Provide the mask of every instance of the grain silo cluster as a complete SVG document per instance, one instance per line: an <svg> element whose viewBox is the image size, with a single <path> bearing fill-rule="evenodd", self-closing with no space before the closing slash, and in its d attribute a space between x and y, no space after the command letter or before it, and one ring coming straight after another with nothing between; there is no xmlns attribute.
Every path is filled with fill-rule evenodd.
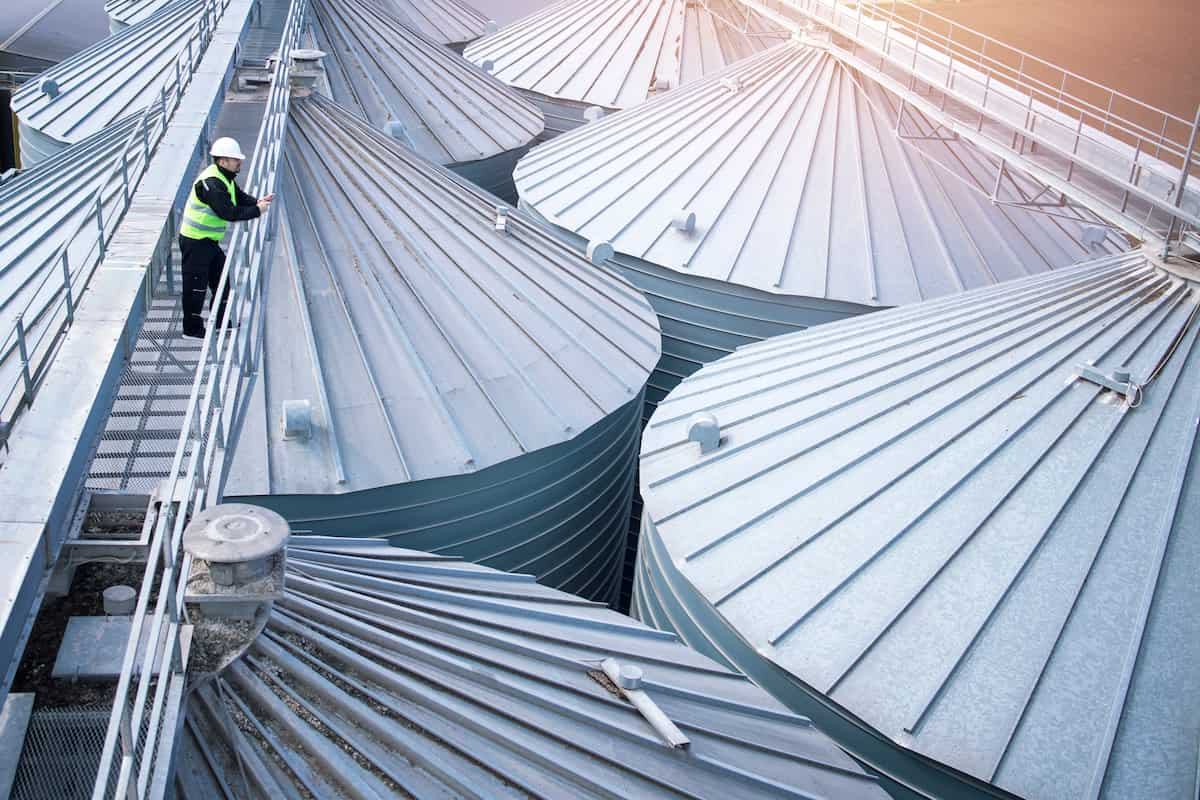
<svg viewBox="0 0 1200 800"><path fill-rule="evenodd" d="M216 0L177 0L39 75L13 94L12 109L19 121L22 160L28 167L130 115L136 114L162 96L163 83L176 74L180 58L199 59L203 38L210 36L216 17Z"/></svg>
<svg viewBox="0 0 1200 800"><path fill-rule="evenodd" d="M1124 94L1086 100L1023 67L1004 73L963 38L939 43L924 5L788 0L107 0L108 37L25 81L12 98L23 168L0 179L0 563L0 655L7 659L1 697L0 794L21 798L840 798L1060 800L1193 797L1200 763L1200 440L1199 121L1121 116ZM224 258L202 276L188 271L188 225ZM221 183L215 200L195 176Z"/></svg>

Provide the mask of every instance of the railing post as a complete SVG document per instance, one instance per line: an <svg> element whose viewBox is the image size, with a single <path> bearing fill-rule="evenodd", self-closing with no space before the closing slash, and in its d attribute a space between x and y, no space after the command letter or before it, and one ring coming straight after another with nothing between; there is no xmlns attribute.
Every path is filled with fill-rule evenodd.
<svg viewBox="0 0 1200 800"><path fill-rule="evenodd" d="M15 326L16 335L25 389L23 398L23 402L27 405L31 405L34 391L32 375L30 368L23 314L17 316Z"/></svg>
<svg viewBox="0 0 1200 800"><path fill-rule="evenodd" d="M103 258L106 251L106 246L102 204L101 197L97 195L95 206L95 216L98 228L98 240L100 257Z"/></svg>
<svg viewBox="0 0 1200 800"><path fill-rule="evenodd" d="M67 325L73 324L74 308L74 303L72 293L72 284L69 263L68 248L64 246L61 260L63 273L63 286L65 294L65 299L67 319Z"/></svg>
<svg viewBox="0 0 1200 800"><path fill-rule="evenodd" d="M1198 106L1185 150L1175 191L1174 205L1175 209L1181 209L1190 172L1191 161L1194 154L1200 129L1200 106ZM1185 226L1179 220L1177 216L1172 216L1169 221L1164 243L1162 256L1166 256L1177 227L1179 228L1181 237Z"/></svg>

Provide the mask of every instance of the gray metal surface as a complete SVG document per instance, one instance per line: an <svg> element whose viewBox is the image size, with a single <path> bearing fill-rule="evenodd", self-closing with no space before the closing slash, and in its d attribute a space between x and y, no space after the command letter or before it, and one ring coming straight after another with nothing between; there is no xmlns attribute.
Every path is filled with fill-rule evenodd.
<svg viewBox="0 0 1200 800"><path fill-rule="evenodd" d="M81 285L98 256L99 244L96 235L68 239L81 224L96 216L96 192L102 189L101 215L108 236L116 229L117 213L123 206L122 192L129 189L120 181L104 183L141 118L136 114L101 131L5 181L0 182L0 219L4 220L4 233L0 240L0 385L0 416L11 419L12 409L5 404L21 399L3 397L8 387L14 384L21 369L18 343L9 336L19 315L22 319L32 360L55 343L53 335L68 311L62 303L65 285L61 250L65 244L73 285ZM123 156L130 169L142 158L139 146ZM159 115L154 114L149 121L153 126Z"/></svg>
<svg viewBox="0 0 1200 800"><path fill-rule="evenodd" d="M743 671L792 708L809 715L859 758L927 795L965 797L1004 791L1030 799L1191 797L1196 786L1200 707L1200 605L1193 578L1200 567L1200 447L1200 341L1196 285L1154 266L1139 252L763 342L700 370L662 402L645 432L640 470L645 512L635 598L637 615ZM700 410L715 415L723 436L719 448L704 457L686 435L690 418ZM1133 401L1077 373L1089 368L1107 376L1128 369Z"/></svg>
<svg viewBox="0 0 1200 800"><path fill-rule="evenodd" d="M333 100L380 128L390 121L403 126L403 135L417 152L436 163L465 169L488 190L507 185L504 194L513 196L511 174L517 159L543 131L542 115L527 99L444 47L412 31L379 0L316 0L311 7L316 46L330 54L323 61ZM497 169L484 170L483 160Z"/></svg>
<svg viewBox="0 0 1200 800"><path fill-rule="evenodd" d="M71 56L108 35L105 16L99 4L93 0L6 0L0 8L0 63L13 54L41 62L47 66Z"/></svg>
<svg viewBox="0 0 1200 800"><path fill-rule="evenodd" d="M145 20L172 4L175 0L107 0L104 5L104 11L108 16L114 33L124 28Z"/></svg>
<svg viewBox="0 0 1200 800"><path fill-rule="evenodd" d="M101 41L41 74L38 80L26 82L12 97L12 108L19 121L23 163L32 164L68 144L76 142L143 108L159 96L165 82L175 74L179 56L191 43L198 59L204 45L196 39L196 23L206 14L211 22L216 7L213 0L177 0L158 14ZM59 93L53 97L43 91L42 84L47 79L57 83Z"/></svg>
<svg viewBox="0 0 1200 800"><path fill-rule="evenodd" d="M827 738L748 681L679 644L678 640L600 606L533 583L533 579L368 541L293 537L286 596L276 606L266 630L245 656L192 695L175 783L180 800L195 798L355 797L606 798L886 798L885 792ZM641 714L602 677L601 661L610 658L643 669L643 691L692 742L686 750L669 747Z"/></svg>
<svg viewBox="0 0 1200 800"><path fill-rule="evenodd" d="M489 20L471 3L464 0L378 0L384 5L407 27L440 44L451 45L459 48L483 35L487 31Z"/></svg>
<svg viewBox="0 0 1200 800"><path fill-rule="evenodd" d="M68 329L39 388L38 400L13 430L0 478L0 559L11 567L0 573L0 661L6 662L3 689L6 693L13 660L19 658L30 615L39 602L42 583L67 534L87 472L91 450L105 424L129 349L143 318L153 286L151 264L157 260L162 231L172 208L181 203L180 190L192 175L208 118L219 108L232 68L232 57L248 13L251 0L231 0L190 83L186 83L177 109L159 144L150 165L79 306L75 323Z"/></svg>
<svg viewBox="0 0 1200 800"><path fill-rule="evenodd" d="M540 146L520 161L515 177L522 202L553 223L589 240L608 240L619 253L676 271L682 276L731 283L769 293L877 306L901 305L1032 274L1123 249L1123 242L1113 233L1092 250L1083 243L1084 226L1099 219L1076 206L1054 207L1050 215L993 203L996 163L965 141L941 138L934 124L820 48L791 41L678 92ZM1014 174L1011 180L1031 198L1043 188ZM693 229L682 229L675 218L686 211L695 215Z"/></svg>
<svg viewBox="0 0 1200 800"><path fill-rule="evenodd" d="M287 218L267 281L263 363L238 438L226 495L268 505L288 518L294 529L354 535L390 535L407 546L445 550L510 569L523 569L590 597L610 597L618 523L632 491L641 394L661 348L657 320L646 299L624 281L594 267L532 221L513 211L504 232L495 231L495 202L320 96L296 104L287 142L282 195ZM308 399L313 409L311 438L284 440L280 423L283 401Z"/></svg>
<svg viewBox="0 0 1200 800"><path fill-rule="evenodd" d="M774 29L756 15L750 16L736 0L713 0L705 6L686 0L571 0L548 6L467 47L463 55L476 64L492 63L495 76L526 93L545 112L547 135L556 135L580 125L589 105L609 110L629 108L670 89L690 83L787 38L769 33Z"/></svg>

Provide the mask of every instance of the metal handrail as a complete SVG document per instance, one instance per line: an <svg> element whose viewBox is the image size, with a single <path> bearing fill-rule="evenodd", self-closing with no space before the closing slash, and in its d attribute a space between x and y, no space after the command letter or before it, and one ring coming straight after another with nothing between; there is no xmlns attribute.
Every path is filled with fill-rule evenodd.
<svg viewBox="0 0 1200 800"><path fill-rule="evenodd" d="M229 290L226 319L242 323L236 326L210 325L202 344L187 407L168 478L163 481L157 500L157 517L147 553L146 566L131 625L92 798L146 798L153 778L174 745L172 734L158 730L166 713L170 683L183 680L182 637L187 624L184 597L191 559L182 549L183 530L189 518L221 498L226 468L226 438L254 363L252 322L259 321L263 272L272 248L273 230L280 212L273 205L263 216L235 229L231 238L226 268L215 291L214 298ZM247 184L259 197L275 191L290 106L290 52L300 45L307 0L291 1ZM160 586L153 610L148 609L155 584ZM139 665L137 653L141 640L147 643ZM144 719L149 722L144 741L139 741Z"/></svg>
<svg viewBox="0 0 1200 800"><path fill-rule="evenodd" d="M231 0L207 0L195 25L195 33L181 49L155 100L147 105L111 166L98 180L90 205L92 209L65 238L48 264L61 264L61 269L47 269L23 310L0 343L0 365L15 354L20 358L21 368L11 385L0 387L0 437L6 438L20 414L32 404L41 380L57 352L55 344L73 323L76 305L105 255L108 242L132 202L137 188L207 48L217 24ZM44 307L32 309L33 302L42 296L52 278L62 281ZM114 208L105 208L105 195L118 180L122 186ZM69 252L78 245L86 245L84 262L72 265ZM34 340L28 336L29 329L45 318L51 320ZM11 406L11 413L6 420L3 415ZM19 391L22 396L13 405Z"/></svg>
<svg viewBox="0 0 1200 800"><path fill-rule="evenodd" d="M1067 162L1066 176L1057 176L1070 185L1077 165L1125 192L1120 211L1132 194L1172 219L1197 223L1195 211L1182 208L1187 181L1200 174L1200 155L1195 146L1200 114L1189 120L1119 92L906 0L863 2L859 0L741 0L746 5L773 19L794 26L807 21L826 27L848 40L852 57L868 51L882 73L885 63L909 76L909 80L935 88L978 116L978 134L985 135L984 117L1006 128L1005 141L987 136L1022 157L1024 140L1040 142Z"/></svg>

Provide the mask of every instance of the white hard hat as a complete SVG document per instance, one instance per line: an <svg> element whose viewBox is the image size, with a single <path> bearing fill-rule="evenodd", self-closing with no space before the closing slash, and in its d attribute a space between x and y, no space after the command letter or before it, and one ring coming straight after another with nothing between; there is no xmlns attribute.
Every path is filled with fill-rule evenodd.
<svg viewBox="0 0 1200 800"><path fill-rule="evenodd" d="M229 158L243 160L246 158L236 140L230 137L220 137L213 144L210 153L212 157Z"/></svg>

